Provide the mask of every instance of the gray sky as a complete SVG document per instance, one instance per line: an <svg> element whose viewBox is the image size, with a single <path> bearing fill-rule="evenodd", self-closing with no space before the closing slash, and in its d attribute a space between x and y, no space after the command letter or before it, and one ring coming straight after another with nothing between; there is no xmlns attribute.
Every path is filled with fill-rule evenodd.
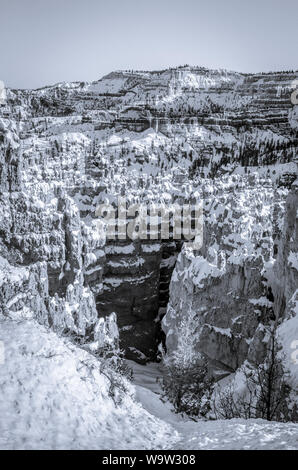
<svg viewBox="0 0 298 470"><path fill-rule="evenodd" d="M116 69L158 69L182 64L201 65L213 68L221 67L244 72L297 69L298 0L102 0L0 0L0 78L8 87L33 88L62 81L94 80Z"/></svg>

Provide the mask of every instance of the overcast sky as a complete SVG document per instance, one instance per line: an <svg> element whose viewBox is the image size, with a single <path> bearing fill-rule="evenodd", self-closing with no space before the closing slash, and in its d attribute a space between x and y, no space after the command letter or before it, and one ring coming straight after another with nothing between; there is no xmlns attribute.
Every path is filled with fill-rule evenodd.
<svg viewBox="0 0 298 470"><path fill-rule="evenodd" d="M0 0L0 78L8 87L33 88L62 81L95 80L113 70L122 69L158 69L182 64L201 65L213 68L219 67L246 72L254 72L287 69L297 69L298 0L104 0Z"/></svg>

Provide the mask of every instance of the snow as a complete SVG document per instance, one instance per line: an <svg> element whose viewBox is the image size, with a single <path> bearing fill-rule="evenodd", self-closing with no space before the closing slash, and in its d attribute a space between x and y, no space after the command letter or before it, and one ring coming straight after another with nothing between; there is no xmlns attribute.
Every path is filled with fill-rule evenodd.
<svg viewBox="0 0 298 470"><path fill-rule="evenodd" d="M231 338L232 337L231 332L231 328L220 328L213 325L207 324L206 324L210 329L222 335L223 335L227 336Z"/></svg>
<svg viewBox="0 0 298 470"><path fill-rule="evenodd" d="M144 282L145 280L150 278L152 274L152 272L151 272L146 275L134 277L129 276L125 276L124 278L111 277L109 276L105 277L104 281L105 285L105 289L109 289L109 285L113 287L114 288L119 287L121 284L126 283L132 283L139 284Z"/></svg>
<svg viewBox="0 0 298 470"><path fill-rule="evenodd" d="M0 317L0 339L4 342L5 361L0 367L1 380L0 385L0 449L298 449L297 434L298 424L268 422L261 420L245 420L239 419L195 422L174 413L170 403L162 401L160 395L161 391L156 379L162 375L162 367L158 364L150 364L143 366L129 361L129 365L133 367L135 385L130 385L120 405L116 406L108 394L109 379L100 373L99 361L87 352L60 338L54 333L32 320L14 322Z"/></svg>
<svg viewBox="0 0 298 470"><path fill-rule="evenodd" d="M133 244L129 244L131 245L119 246L106 246L105 248L105 252L108 254L132 254L135 250L135 248Z"/></svg>
<svg viewBox="0 0 298 470"><path fill-rule="evenodd" d="M254 298L248 299L251 304L260 306L265 307L272 307L273 303L266 298L266 297L263 296L257 299L252 299Z"/></svg>
<svg viewBox="0 0 298 470"><path fill-rule="evenodd" d="M10 265L6 259L0 256L0 287L6 282L9 277L11 283L16 283L16 284L22 281L23 280L28 279L29 273L27 269L22 267L15 267Z"/></svg>
<svg viewBox="0 0 298 470"><path fill-rule="evenodd" d="M125 79L121 78L116 78L112 79L106 78L104 78L97 82L94 82L88 86L88 91L96 93L117 93L122 90L125 83Z"/></svg>
<svg viewBox="0 0 298 470"><path fill-rule="evenodd" d="M138 267L142 266L145 262L145 261L143 258L139 257L134 261L130 261L132 260L126 261L127 260L113 261L109 261L107 262L107 266L109 266L113 268L126 267Z"/></svg>
<svg viewBox="0 0 298 470"><path fill-rule="evenodd" d="M198 287L203 288L204 286L203 281L209 277L209 276L214 277L219 277L224 273L214 265L201 256L199 256L192 258L190 267L185 270L184 278L190 278L194 284Z"/></svg>
<svg viewBox="0 0 298 470"><path fill-rule="evenodd" d="M0 367L0 449L162 449L173 445L175 436L170 425L150 414L133 399L133 387L129 386L130 392L125 395L122 404L116 408L114 403L108 394L109 381L99 371L99 361L88 353L63 340L50 331L31 320L16 322L0 317L0 339L4 342L5 362Z"/></svg>
<svg viewBox="0 0 298 470"><path fill-rule="evenodd" d="M292 252L292 250L289 254L288 259L288 261L291 267L298 271L298 253L296 252Z"/></svg>
<svg viewBox="0 0 298 470"><path fill-rule="evenodd" d="M155 253L160 251L161 247L162 246L158 243L154 243L156 244L152 244L142 245L142 251L145 253Z"/></svg>
<svg viewBox="0 0 298 470"><path fill-rule="evenodd" d="M161 389L155 380L162 375L162 369L160 365L152 363L144 366L129 361L129 365L134 369L134 381L137 390L136 397L145 409L151 414L170 424L178 435L178 439L175 442L174 448L184 450L227 450L231 449L236 450L268 449L291 450L298 449L298 425L291 423L284 423L270 422L260 419L250 419L248 420L240 419L205 421L201 420L197 422L188 419L174 413L170 404L161 400L160 397Z"/></svg>
<svg viewBox="0 0 298 470"><path fill-rule="evenodd" d="M176 260L177 260L177 256L176 255L172 255L168 258L164 259L162 259L160 266L161 268L166 267L171 267L175 266Z"/></svg>
<svg viewBox="0 0 298 470"><path fill-rule="evenodd" d="M85 220L89 224L97 203L115 201L123 188L129 201L164 202L166 207L180 197L201 197L202 190L217 203L213 206L206 200L206 223L222 230L222 241L231 249L226 260L217 243L208 249L208 259L189 255L181 270L175 269L172 280L202 288L217 277L224 275L230 264L240 265L247 259L261 253L254 240L264 238L264 246L268 243L262 232L273 233L272 211L275 195L284 192L278 200L285 199L287 190L268 186L268 179L275 182L283 175L296 173L296 162L284 162L280 151L274 151L276 163L245 168L237 164L237 155L244 144L251 143L262 152L266 143L291 143L288 133L273 125L272 130L253 127L251 131L235 131L228 123L254 99L251 94L244 96L241 87L244 77L236 73L185 68L156 74L118 72L93 83L62 83L53 88L84 92L84 97L72 100L75 113L71 116L30 116L28 105L14 106L14 113L21 111L22 121L0 119L0 126L12 148L20 147L20 154L24 157L21 172L26 201L30 193L30 211L45 215L45 226L50 215L61 227L63 215L56 211L59 200L56 189L79 186L81 193L69 199L67 215L79 219L79 213L89 213ZM108 393L108 379L99 372L99 360L38 325L31 319L37 313L26 306L20 308L23 294L14 295L29 277L29 267L15 267L0 257L0 289L5 284L12 285L12 294L7 303L9 319L0 319L0 338L5 344L5 363L0 366L0 447L7 448L203 448L297 448L297 425L272 423L259 420L203 421L196 423L173 413L170 403L160 400L161 389L155 379L163 374L159 365L133 366L135 373L135 388L131 386L118 409ZM99 220L88 229L88 242L95 249L85 254L84 274L98 278L97 290L102 288L100 264L94 266L98 259L107 255L123 255L123 259L107 261L115 276L104 279L106 290L113 290L125 282L133 284L143 283L153 275L118 278L114 270L141 266L145 260L137 255L135 245L109 246L103 249L103 223ZM134 132L124 128L98 130L95 125L105 121L112 124L117 117L139 118L148 103L163 115L171 109L181 114L180 122L168 120L165 125L156 119L155 132L151 127L143 132ZM298 337L297 316L285 320L278 330L285 355L285 363L291 374L293 386L297 386ZM212 165L217 164L230 175L212 183L187 181L190 164L190 151L193 161L205 156L208 161L204 170L205 176L210 176ZM30 240L43 246L42 260L54 258L51 265L59 268L60 250L47 242L48 234L40 236L36 234L14 234L17 244L24 243L24 251L30 252ZM84 287L79 298L75 295L78 278L67 289L67 297L63 303L66 325L71 324L81 301L91 302L92 294ZM223 115L212 112L215 125L200 125L195 113L208 107L207 99L213 104L224 107ZM276 90L276 97L286 94L288 80L267 82L263 77L252 85L262 90L265 84ZM88 347L95 352L99 341L109 336L105 323L100 320L95 331L97 340ZM142 253L156 257L162 246L155 242L141 245ZM122 95L111 101L111 109L100 109L100 94ZM235 162L221 165L223 147L235 151ZM298 106L294 106L289 112L289 124L297 129ZM271 303L264 297L248 299L250 304L270 307ZM297 254L290 252L288 260L292 275L297 267ZM193 108L194 119L191 125L186 125L182 116ZM231 338L231 329L210 326L217 333ZM71 235L79 245L81 224L71 230ZM100 179L94 163L102 164L108 176ZM161 260L161 268L174 266L176 257ZM220 193L228 195L237 183L238 197L222 197ZM20 193L11 192L9 198L16 205ZM48 87L33 93L46 96L52 89ZM262 119L263 111L257 107L254 121ZM90 123L82 123L82 114L86 109ZM60 275L60 280L71 267L68 261ZM293 312L297 311L297 294L292 298ZM282 229L282 218L278 214L277 228ZM88 97L95 102L93 109L89 110ZM59 306L55 298L48 304L54 308ZM251 184L244 172L256 177ZM286 118L287 110L280 109L278 113ZM269 272L271 259L263 264ZM56 142L62 149L53 153ZM168 315L176 313L170 305ZM23 131L19 140L17 126ZM4 221L10 219L3 209ZM142 358L142 352L130 347ZM50 232L58 238L59 230ZM227 224L232 224L226 237ZM176 332L170 328L168 337Z"/></svg>
<svg viewBox="0 0 298 470"><path fill-rule="evenodd" d="M279 341L282 346L282 351L281 353L284 360L285 365L286 369L290 372L290 376L291 384L294 389L297 392L298 388L298 375L297 371L298 367L298 307L297 297L298 291L297 289L289 303L294 305L293 313L296 315L286 320L278 327L277 332ZM298 404L297 393L296 394L296 400Z"/></svg>
<svg viewBox="0 0 298 470"><path fill-rule="evenodd" d="M268 422L260 419L252 419L248 420L240 419L232 419L228 420L207 421L200 423L188 423L187 430L184 437L177 445L177 449L220 450L298 450L298 440L297 436L298 428L297 424L287 423Z"/></svg>

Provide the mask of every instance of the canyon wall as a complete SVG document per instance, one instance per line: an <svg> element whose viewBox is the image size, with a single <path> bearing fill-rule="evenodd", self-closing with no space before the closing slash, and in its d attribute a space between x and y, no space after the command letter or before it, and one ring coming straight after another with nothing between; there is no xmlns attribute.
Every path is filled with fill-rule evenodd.
<svg viewBox="0 0 298 470"><path fill-rule="evenodd" d="M291 83L297 74L290 72L253 75L186 67L158 72L115 72L94 83L63 83L37 90L7 90L7 103L0 107L0 252L1 259L0 306L3 315L19 318L32 317L77 341L93 344L104 318L117 319L121 345L127 357L142 361L155 358L159 341L163 341L160 322L164 314L163 328L169 353L175 348L181 319L189 312L195 319L198 350L207 355L212 369L220 375L234 371L248 357L255 361L261 360L264 350L262 325L287 314L296 278L291 230L294 211L291 189L285 212L285 200L296 176L297 130L296 112L290 101ZM160 204L165 208L174 203L187 203L200 198L204 203L204 244L200 253L192 252L179 240L107 240L105 222L95 214L99 204L112 204L115 208L119 196L127 198L127 203ZM289 213L286 232L282 232L284 212Z"/></svg>
<svg viewBox="0 0 298 470"><path fill-rule="evenodd" d="M283 215L286 210L286 220L291 220L291 225L295 225L296 213L289 214L289 203L293 212L292 190L289 194L286 188L275 188L270 180L262 180L257 174L246 179L228 177L215 181L205 194L204 243L200 253L186 247L179 256L172 278L170 288L170 299L166 315L163 319L163 328L166 334L167 351L170 355L176 350L179 339L184 333L185 318L191 322L196 340L193 347L207 358L216 376L223 376L237 370L246 359L255 364L261 363L266 353L266 326L273 324L285 314L280 305L285 305L293 294L295 283L293 276L297 276L296 268L291 268L292 273L288 276L277 266L281 262L285 268L284 260L280 261L284 249L284 236L280 235L283 222ZM292 233L286 229L287 237L292 237ZM273 257L278 251L278 261ZM285 199L287 195L287 201L285 210ZM295 243L292 239L292 249Z"/></svg>

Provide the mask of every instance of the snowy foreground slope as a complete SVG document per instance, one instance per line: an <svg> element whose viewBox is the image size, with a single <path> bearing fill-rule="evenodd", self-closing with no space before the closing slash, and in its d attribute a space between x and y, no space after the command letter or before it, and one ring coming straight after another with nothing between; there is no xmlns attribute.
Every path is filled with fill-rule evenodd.
<svg viewBox="0 0 298 470"><path fill-rule="evenodd" d="M86 352L59 338L53 333L33 321L15 322L1 318L1 338L5 343L5 363L0 366L0 449L124 449L165 448L173 445L179 434L174 432L171 426L148 413L128 395L124 396L123 404L116 408L114 402L108 396L108 380L99 373L98 361Z"/></svg>
<svg viewBox="0 0 298 470"><path fill-rule="evenodd" d="M204 422L197 422L184 420L171 412L169 405L162 402L157 393L154 374L148 365L135 371L136 382L141 380L147 388L136 385L136 395L134 399L134 386L123 398L122 404L116 408L114 402L108 395L108 380L99 373L98 361L87 352L62 339L33 320L16 322L2 318L0 319L1 327L1 339L5 344L5 362L0 367L1 380L0 385L0 449L7 449L265 449L298 449L297 435L298 425L266 422L262 420L240 420Z"/></svg>
<svg viewBox="0 0 298 470"><path fill-rule="evenodd" d="M160 400L160 390L159 386L156 382L156 378L162 376L162 371L158 364L152 363L146 366L142 366L129 362L134 371L134 379L137 391L136 396L146 410L168 423L179 433L179 437L174 444L174 449L195 450L247 450L276 449L285 450L298 449L298 424L286 423L270 422L260 419L249 419L251 420L240 419L205 421L194 422L171 412L171 405Z"/></svg>

